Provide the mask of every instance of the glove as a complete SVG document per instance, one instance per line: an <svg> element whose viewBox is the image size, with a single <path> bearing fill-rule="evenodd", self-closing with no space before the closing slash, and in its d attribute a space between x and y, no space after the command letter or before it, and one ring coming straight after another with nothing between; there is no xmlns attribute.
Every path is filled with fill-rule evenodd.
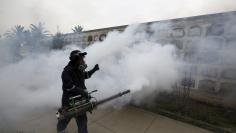
<svg viewBox="0 0 236 133"><path fill-rule="evenodd" d="M96 64L93 69L96 71L99 70L99 66L100 65Z"/></svg>

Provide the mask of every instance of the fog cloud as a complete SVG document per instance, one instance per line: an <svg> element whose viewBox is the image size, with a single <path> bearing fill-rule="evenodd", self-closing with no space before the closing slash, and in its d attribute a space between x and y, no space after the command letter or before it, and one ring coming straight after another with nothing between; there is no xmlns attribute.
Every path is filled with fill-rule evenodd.
<svg viewBox="0 0 236 133"><path fill-rule="evenodd" d="M84 51L88 52L86 59L89 66L88 70L96 64L100 64L100 70L93 75L92 78L86 81L89 90L99 89L99 91L95 96L99 99L105 98L111 95L127 89L131 89L131 92L135 92L144 88L151 90L171 90L171 86L178 78L178 74L177 69L178 65L174 56L175 48L173 45L163 45L153 42L150 35L143 30L146 29L138 25L129 27L123 32L114 31L108 34L107 38L102 42L98 42L83 50ZM39 54L27 57L20 61L3 66L0 70L1 76L0 74L1 94L0 92L1 117L7 117L4 119L13 120L18 120L22 117L27 116L27 113L37 109L41 109L45 107L51 107L55 108L60 106L62 90L61 87L61 79L60 79L63 68L69 61L68 57L71 50L80 49L78 46L70 46L62 50ZM121 101L125 103L129 101Z"/></svg>

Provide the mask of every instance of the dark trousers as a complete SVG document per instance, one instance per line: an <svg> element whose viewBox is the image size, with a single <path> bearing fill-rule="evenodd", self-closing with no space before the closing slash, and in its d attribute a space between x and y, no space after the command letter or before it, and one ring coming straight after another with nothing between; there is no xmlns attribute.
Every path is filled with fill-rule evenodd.
<svg viewBox="0 0 236 133"><path fill-rule="evenodd" d="M71 119L71 118L75 118L76 120L77 125L78 129L78 132L81 133L88 133L87 126L87 118L86 114L82 115L79 115L75 117L72 117L61 120L58 121L57 126L57 132L60 133L65 133L65 130L67 126Z"/></svg>

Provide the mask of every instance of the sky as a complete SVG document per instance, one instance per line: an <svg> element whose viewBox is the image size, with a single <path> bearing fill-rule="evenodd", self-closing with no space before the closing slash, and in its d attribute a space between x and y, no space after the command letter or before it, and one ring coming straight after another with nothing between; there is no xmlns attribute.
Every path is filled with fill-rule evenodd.
<svg viewBox="0 0 236 133"><path fill-rule="evenodd" d="M88 30L129 24L136 23L153 21L192 16L215 13L230 11L236 11L236 0L167 0L100 0L0 0L0 35L15 25L19 24L29 28L30 24L36 24L39 22L43 22L45 26L52 34L58 31L66 33L72 32L71 28L77 25L80 25L84 27L84 30Z"/></svg>

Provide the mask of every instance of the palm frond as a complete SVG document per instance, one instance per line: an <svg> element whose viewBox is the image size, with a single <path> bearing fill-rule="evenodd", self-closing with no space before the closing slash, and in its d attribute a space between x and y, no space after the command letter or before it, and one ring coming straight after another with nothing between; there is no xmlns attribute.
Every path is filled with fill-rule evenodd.
<svg viewBox="0 0 236 133"><path fill-rule="evenodd" d="M73 32L76 33L81 33L83 29L83 27L79 25L77 26L76 26L73 28L72 29Z"/></svg>

